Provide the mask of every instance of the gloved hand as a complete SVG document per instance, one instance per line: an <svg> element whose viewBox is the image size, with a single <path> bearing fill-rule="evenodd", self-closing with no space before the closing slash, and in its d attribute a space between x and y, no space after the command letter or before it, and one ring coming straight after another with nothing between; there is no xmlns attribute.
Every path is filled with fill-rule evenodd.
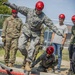
<svg viewBox="0 0 75 75"><path fill-rule="evenodd" d="M33 64L29 67L32 68L34 67L34 64Z"/></svg>
<svg viewBox="0 0 75 75"><path fill-rule="evenodd" d="M52 46L52 42L50 40L50 46Z"/></svg>
<svg viewBox="0 0 75 75"><path fill-rule="evenodd" d="M61 44L60 50L63 50L64 46L64 45Z"/></svg>
<svg viewBox="0 0 75 75"><path fill-rule="evenodd" d="M55 67L58 63L58 59L56 57L55 61L53 61Z"/></svg>

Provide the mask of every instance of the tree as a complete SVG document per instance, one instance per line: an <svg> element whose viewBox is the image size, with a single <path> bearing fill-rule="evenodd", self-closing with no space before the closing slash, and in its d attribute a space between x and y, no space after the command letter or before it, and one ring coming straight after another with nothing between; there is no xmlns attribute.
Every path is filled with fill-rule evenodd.
<svg viewBox="0 0 75 75"><path fill-rule="evenodd" d="M0 14L11 14L11 9L8 7L2 4L3 2L7 2L9 0L0 0Z"/></svg>
<svg viewBox="0 0 75 75"><path fill-rule="evenodd" d="M2 29L4 19L1 19L0 17L0 29Z"/></svg>
<svg viewBox="0 0 75 75"><path fill-rule="evenodd" d="M0 18L0 29L1 29L4 21L6 17L3 15L1 14L6 14L10 15L11 13L11 8L8 7L2 4L3 2L7 2L9 0L0 0L0 15L1 13Z"/></svg>

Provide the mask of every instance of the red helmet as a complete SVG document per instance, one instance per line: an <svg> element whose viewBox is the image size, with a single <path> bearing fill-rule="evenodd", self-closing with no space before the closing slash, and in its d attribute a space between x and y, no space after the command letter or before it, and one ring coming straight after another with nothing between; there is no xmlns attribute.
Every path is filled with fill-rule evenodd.
<svg viewBox="0 0 75 75"><path fill-rule="evenodd" d="M65 15L64 14L60 14L59 17L59 18L64 19L65 19Z"/></svg>
<svg viewBox="0 0 75 75"><path fill-rule="evenodd" d="M12 8L12 13L18 13L17 10L13 9Z"/></svg>
<svg viewBox="0 0 75 75"><path fill-rule="evenodd" d="M49 46L46 50L47 55L48 54L52 54L54 51L54 47L53 46Z"/></svg>
<svg viewBox="0 0 75 75"><path fill-rule="evenodd" d="M38 1L35 6L36 9L38 10L42 10L44 7L44 3L42 1Z"/></svg>
<svg viewBox="0 0 75 75"><path fill-rule="evenodd" d="M73 15L71 19L73 21L75 21L75 15Z"/></svg>

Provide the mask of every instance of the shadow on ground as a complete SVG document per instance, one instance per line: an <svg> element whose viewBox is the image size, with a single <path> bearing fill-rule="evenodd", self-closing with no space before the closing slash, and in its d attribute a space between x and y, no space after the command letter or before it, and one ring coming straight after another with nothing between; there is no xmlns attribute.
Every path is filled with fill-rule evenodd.
<svg viewBox="0 0 75 75"><path fill-rule="evenodd" d="M14 64L15 69L16 68L20 68L21 70L22 65L18 64Z"/></svg>
<svg viewBox="0 0 75 75"><path fill-rule="evenodd" d="M61 71L65 71L69 69L67 68L61 68Z"/></svg>

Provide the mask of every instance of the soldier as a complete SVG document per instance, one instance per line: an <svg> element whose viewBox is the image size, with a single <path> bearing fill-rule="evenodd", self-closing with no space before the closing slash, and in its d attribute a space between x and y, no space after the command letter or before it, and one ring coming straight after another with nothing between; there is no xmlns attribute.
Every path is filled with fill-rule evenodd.
<svg viewBox="0 0 75 75"><path fill-rule="evenodd" d="M2 38L2 40L4 43L5 54L4 57L5 64L8 66L11 66L12 67L14 65L16 57L16 55L18 48L18 39L21 33L22 21L17 15L18 14L17 10L13 9L12 10L12 16L11 16L7 18L6 19L3 24ZM9 64L10 65L8 65L8 64Z"/></svg>
<svg viewBox="0 0 75 75"><path fill-rule="evenodd" d="M43 54L37 59L32 63L31 67L33 67L38 63L40 62L40 64L38 68L37 67L37 71L42 72L47 72L47 69L51 67L53 70L54 72L54 65L55 67L58 61L56 59L55 61L55 56L53 55L54 49L54 47L53 46L49 46Z"/></svg>
<svg viewBox="0 0 75 75"><path fill-rule="evenodd" d="M44 7L44 3L42 1L38 1L35 6L35 9L33 9L26 7L18 6L14 4L8 3L10 2L3 3L3 4L15 9L19 12L25 16L26 16L26 22L23 28L22 27L22 32L23 32L19 39L19 42L18 47L22 54L23 55L26 57L26 63L25 70L30 71L30 64L32 61L33 55L35 48L36 44L37 45L39 41L40 32L41 34L40 29L41 25L44 24L47 26L59 35L62 36L63 36L58 30L56 26L53 25L53 23L42 11ZM29 38L30 38L31 43L29 48L27 49L29 50L26 50L26 46L25 46Z"/></svg>
<svg viewBox="0 0 75 75"><path fill-rule="evenodd" d="M36 45L34 54L33 58L33 62L35 60L37 55L39 52L39 50L42 50L44 41L44 32L45 30L44 25L41 25L40 30L41 31L39 43ZM24 57L23 66L22 64L22 69L26 68L25 67L25 59ZM27 43L27 47L26 47L27 49L30 45L30 38Z"/></svg>
<svg viewBox="0 0 75 75"><path fill-rule="evenodd" d="M74 25L74 26L72 26L71 32L72 34L70 42L70 45L68 49L69 49L69 53L70 65L70 71L71 71L75 74L75 15L73 15L71 19Z"/></svg>

